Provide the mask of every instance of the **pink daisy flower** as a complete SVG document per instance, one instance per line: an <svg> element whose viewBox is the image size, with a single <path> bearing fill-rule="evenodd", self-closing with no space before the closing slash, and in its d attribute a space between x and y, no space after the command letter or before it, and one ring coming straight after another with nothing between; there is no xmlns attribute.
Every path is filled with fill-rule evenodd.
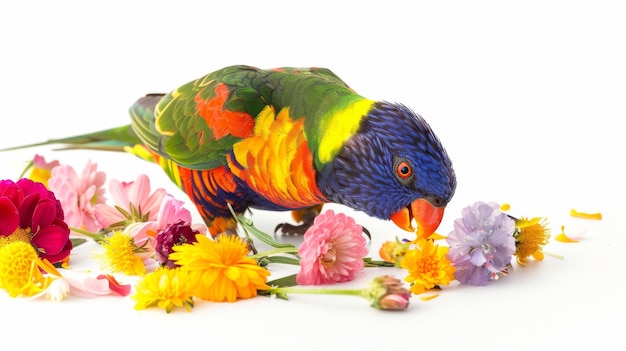
<svg viewBox="0 0 626 351"><path fill-rule="evenodd" d="M116 207L105 204L99 204L94 208L96 218L102 226L108 231L116 229L123 229L130 223L153 221L157 219L160 207L166 193L165 189L160 188L151 193L150 181L146 174L140 174L135 181L127 182L121 182L115 179L111 180L109 187L109 191Z"/></svg>
<svg viewBox="0 0 626 351"><path fill-rule="evenodd" d="M70 165L59 165L53 168L51 172L51 176L48 182L48 187L60 201L65 213L65 221L69 226L92 232L100 231L101 227L97 221L94 211L94 207L105 202L105 191L104 186L106 179L105 173L97 170L97 164L93 163L89 160L80 175Z"/></svg>
<svg viewBox="0 0 626 351"><path fill-rule="evenodd" d="M195 230L199 233L206 234L208 228L203 224L191 225L192 217L190 211L184 208L184 202L176 199L171 195L166 193L159 208L155 219L142 222L133 223L127 226L125 230L133 239L135 245L142 248L144 264L146 264L146 257L152 258L155 254L155 250L157 245L157 234L164 231L171 225L179 222L185 225L189 225L192 230Z"/></svg>
<svg viewBox="0 0 626 351"><path fill-rule="evenodd" d="M301 285L314 285L350 281L365 267L363 259L368 253L362 227L355 222L353 218L341 213L336 214L331 209L315 217L313 225L305 232L304 241L299 247L298 252L301 258L299 271L296 277L297 283Z"/></svg>

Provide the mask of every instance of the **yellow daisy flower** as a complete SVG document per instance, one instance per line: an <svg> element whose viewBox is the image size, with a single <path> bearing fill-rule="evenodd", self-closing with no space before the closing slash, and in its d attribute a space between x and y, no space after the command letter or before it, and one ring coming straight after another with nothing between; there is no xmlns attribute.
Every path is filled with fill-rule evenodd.
<svg viewBox="0 0 626 351"><path fill-rule="evenodd" d="M185 307L189 313L194 305L191 293L193 289L194 284L187 269L175 268L167 268L161 267L143 277L136 286L136 294L130 297L137 302L134 308L140 310L155 305L159 308L163 308L168 314L172 311L174 307Z"/></svg>
<svg viewBox="0 0 626 351"><path fill-rule="evenodd" d="M454 278L455 268L447 258L448 247L435 245L432 240L421 238L415 241L415 246L408 250L400 263L400 267L407 269L409 274L404 280L411 284L410 291L415 294L420 294L437 286L448 285Z"/></svg>
<svg viewBox="0 0 626 351"><path fill-rule="evenodd" d="M114 273L119 272L129 275L141 275L145 274L146 270L145 266L141 257L137 255L142 249L135 244L132 237L121 231L114 231L113 235L100 242L104 252L96 255L100 262L103 269L106 269Z"/></svg>
<svg viewBox="0 0 626 351"><path fill-rule="evenodd" d="M257 295L257 290L266 290L270 288L266 283L270 272L258 265L256 260L248 256L249 249L247 243L241 238L235 235L220 235L214 240L209 239L206 235L196 235L197 243L177 245L173 247L174 252L170 254L170 259L180 266L189 270L192 277L197 284L193 295L205 300L220 302L225 301L234 302L238 298L250 298Z"/></svg>
<svg viewBox="0 0 626 351"><path fill-rule="evenodd" d="M543 246L547 244L550 237L550 230L547 226L547 222L545 218L536 217L531 219L523 218L516 219L516 231L514 235L516 243L516 250L514 254L516 257L519 264L523 266L531 255L535 260L543 260L544 256L542 250Z"/></svg>

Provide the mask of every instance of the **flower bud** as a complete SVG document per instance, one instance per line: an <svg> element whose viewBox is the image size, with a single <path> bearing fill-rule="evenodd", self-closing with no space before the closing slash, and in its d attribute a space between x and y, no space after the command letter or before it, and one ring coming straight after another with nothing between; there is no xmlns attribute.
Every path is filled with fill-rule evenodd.
<svg viewBox="0 0 626 351"><path fill-rule="evenodd" d="M372 306L384 310L404 310L408 308L410 298L410 294L409 290L405 288L400 280L394 277L387 275L386 275L375 278L372 282L371 287L371 294Z"/></svg>

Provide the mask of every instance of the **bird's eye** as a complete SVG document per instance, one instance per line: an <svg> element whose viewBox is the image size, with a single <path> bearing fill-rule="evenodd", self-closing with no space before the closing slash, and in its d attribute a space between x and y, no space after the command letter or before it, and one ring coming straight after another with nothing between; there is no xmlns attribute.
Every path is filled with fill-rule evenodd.
<svg viewBox="0 0 626 351"><path fill-rule="evenodd" d="M405 179L410 177L413 173L413 171L409 163L405 161L401 161L403 162L398 163L397 168L396 166L397 175L401 178Z"/></svg>

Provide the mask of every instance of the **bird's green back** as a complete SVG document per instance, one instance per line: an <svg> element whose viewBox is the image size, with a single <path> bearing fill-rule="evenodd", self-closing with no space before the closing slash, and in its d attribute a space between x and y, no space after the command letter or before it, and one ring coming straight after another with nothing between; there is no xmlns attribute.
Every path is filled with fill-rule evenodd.
<svg viewBox="0 0 626 351"><path fill-rule="evenodd" d="M358 95L330 70L322 68L282 68L267 70L242 65L226 67L190 82L164 96L146 96L131 108L132 125L135 131L148 147L163 157L171 159L180 165L192 169L211 169L226 164L227 155L239 141L253 136L257 116L268 106L276 113L288 108L290 118L295 121L304 118L303 128L311 153L315 155L315 161L318 166L330 161L346 139L355 132L361 119L371 107L373 102ZM154 109L145 107L156 104Z"/></svg>

